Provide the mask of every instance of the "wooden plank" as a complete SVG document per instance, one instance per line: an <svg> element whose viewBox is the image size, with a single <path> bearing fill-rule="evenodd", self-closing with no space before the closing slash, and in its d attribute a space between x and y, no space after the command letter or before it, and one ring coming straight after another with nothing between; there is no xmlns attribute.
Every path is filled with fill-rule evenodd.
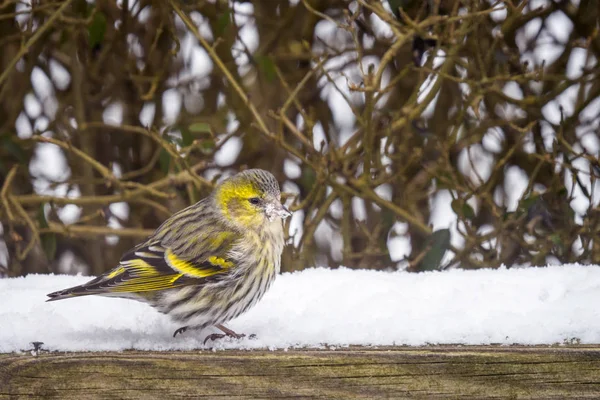
<svg viewBox="0 0 600 400"><path fill-rule="evenodd" d="M580 346L570 347L478 347L455 346L449 347L397 348L350 348L338 350L149 352L131 351L119 353L48 353L35 356L28 354L0 354L0 399L17 397L74 399L97 398L171 398L176 396L199 398L415 398L518 398L529 399L600 398L600 348Z"/></svg>

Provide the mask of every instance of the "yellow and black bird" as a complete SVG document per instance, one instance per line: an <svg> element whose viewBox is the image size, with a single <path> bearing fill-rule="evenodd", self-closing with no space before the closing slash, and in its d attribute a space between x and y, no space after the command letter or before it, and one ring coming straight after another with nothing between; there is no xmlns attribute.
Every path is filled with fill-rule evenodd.
<svg viewBox="0 0 600 400"><path fill-rule="evenodd" d="M199 329L214 326L226 333L209 335L206 340L226 336L243 337L222 325L245 312L259 301L271 285L279 271L284 243L283 220L292 214L281 204L279 184L271 173L258 169L251 169L237 174L218 184L210 196L170 217L145 241L126 253L114 269L82 285L48 294L51 301L88 295L99 295L126 298L146 302L184 326L174 332L174 336L190 328Z"/></svg>

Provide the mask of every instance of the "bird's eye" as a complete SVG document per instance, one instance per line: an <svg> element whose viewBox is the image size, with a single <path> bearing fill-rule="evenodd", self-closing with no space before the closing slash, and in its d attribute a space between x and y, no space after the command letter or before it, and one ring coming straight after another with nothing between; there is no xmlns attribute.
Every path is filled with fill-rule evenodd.
<svg viewBox="0 0 600 400"><path fill-rule="evenodd" d="M249 199L249 202L254 205L258 205L260 202L260 198L256 197L254 197Z"/></svg>

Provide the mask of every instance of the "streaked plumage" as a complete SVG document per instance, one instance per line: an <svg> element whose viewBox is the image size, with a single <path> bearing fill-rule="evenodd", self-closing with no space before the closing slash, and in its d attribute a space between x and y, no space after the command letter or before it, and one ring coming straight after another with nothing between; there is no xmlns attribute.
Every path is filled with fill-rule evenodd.
<svg viewBox="0 0 600 400"><path fill-rule="evenodd" d="M284 236L282 222L290 213L281 205L279 185L273 175L266 171L254 169L242 172L220 183L210 196L170 217L148 239L125 254L117 267L85 284L49 294L50 301L92 294L133 299L146 302L177 321L190 327L201 329L214 325L230 335L238 335L221 325L243 313L258 302L270 286L280 269L280 261L284 243ZM185 327L174 334L184 331Z"/></svg>

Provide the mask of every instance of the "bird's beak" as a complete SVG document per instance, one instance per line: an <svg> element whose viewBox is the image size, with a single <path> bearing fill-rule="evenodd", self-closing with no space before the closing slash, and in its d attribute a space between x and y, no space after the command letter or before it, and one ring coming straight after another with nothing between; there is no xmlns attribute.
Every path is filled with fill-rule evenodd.
<svg viewBox="0 0 600 400"><path fill-rule="evenodd" d="M292 215L290 211L278 201L272 203L267 205L266 210L266 214L269 220L272 221L278 217L284 220Z"/></svg>

